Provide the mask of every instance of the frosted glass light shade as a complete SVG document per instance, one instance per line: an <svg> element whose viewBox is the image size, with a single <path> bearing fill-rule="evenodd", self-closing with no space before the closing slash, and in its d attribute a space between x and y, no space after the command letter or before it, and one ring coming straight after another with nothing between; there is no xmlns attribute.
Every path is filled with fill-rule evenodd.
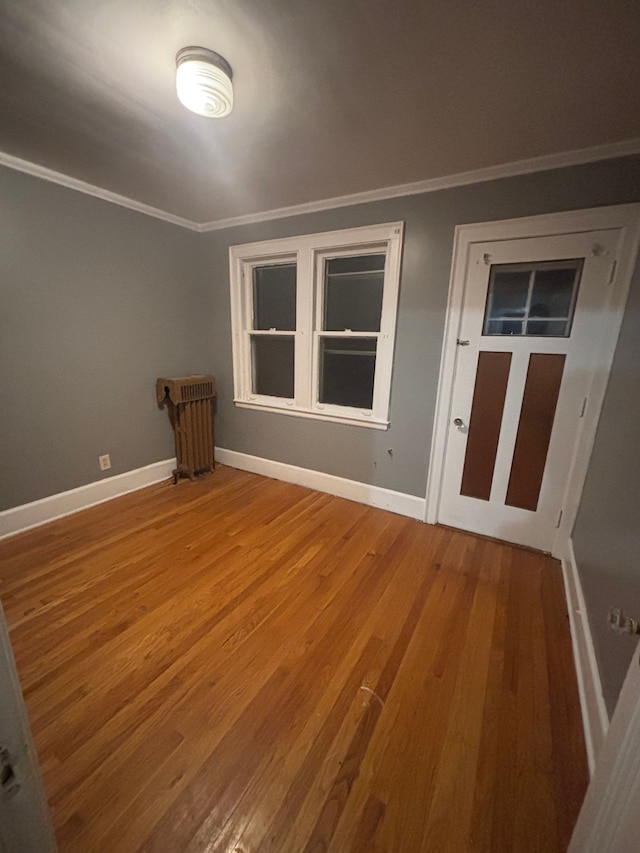
<svg viewBox="0 0 640 853"><path fill-rule="evenodd" d="M176 59L176 86L178 98L186 108L199 115L218 118L228 115L233 107L232 69L227 61L215 52L200 47L187 47L178 52Z"/></svg>

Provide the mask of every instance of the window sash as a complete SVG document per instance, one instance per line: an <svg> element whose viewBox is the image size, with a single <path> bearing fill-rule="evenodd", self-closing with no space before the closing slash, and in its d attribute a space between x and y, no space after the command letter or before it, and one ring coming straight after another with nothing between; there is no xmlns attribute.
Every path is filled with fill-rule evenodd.
<svg viewBox="0 0 640 853"><path fill-rule="evenodd" d="M372 418L376 407L376 394L378 378L378 366L380 355L380 332L335 332L320 330L314 332L312 391L313 406L317 411L332 414L338 414L343 411L348 411L351 416ZM371 410L355 406L339 405L320 401L321 379L322 368L321 357L321 342L323 338L352 340L357 339L374 339L376 343L373 398Z"/></svg>
<svg viewBox="0 0 640 853"><path fill-rule="evenodd" d="M371 242L314 251L314 294L315 308L313 320L313 344L311 374L311 403L313 411L334 415L344 414L360 419L387 419L388 394L385 407L380 366L383 359L392 358L393 352L389 354L385 345L388 341L388 332L385 328L385 306L385 296L388 299L392 286L389 281L390 247L387 241ZM379 254L385 256L383 285L383 296L380 331L373 332L335 331L323 329L324 322L326 290L325 286L326 264L328 260L372 255ZM373 401L371 409L325 403L319 402L320 380L320 337L361 337L376 338L377 342L374 381ZM392 326L395 330L396 313L394 301L393 310Z"/></svg>
<svg viewBox="0 0 640 853"><path fill-rule="evenodd" d="M293 321L294 325L293 330L290 326L286 328L279 326L270 327L265 325L260 325L258 321L259 307L258 291L259 289L264 293L258 280L260 271L279 269L288 269L293 268L297 270L297 265L293 261L288 263L266 264L259 264L253 265L251 272L252 283L251 294L252 306L251 315L252 327L257 331L275 330L286 331L295 331L295 309L293 313L294 319ZM268 307L264 306L264 310L268 313L274 314L273 304ZM294 290L294 304L297 298L297 281ZM292 306L289 306L284 312L289 314ZM279 313L276 308L275 313Z"/></svg>
<svg viewBox="0 0 640 853"><path fill-rule="evenodd" d="M257 367L254 361L253 354L253 339L260 339L273 338L277 339L290 338L294 340L294 351L293 355L294 363L294 395L295 393L296 359L295 346L295 332L289 331L267 330L250 330L247 330L247 339L248 359L251 367L250 384L250 398L256 400L268 400L274 403L289 405L293 405L296 397L273 396L255 393L253 389L255 382Z"/></svg>

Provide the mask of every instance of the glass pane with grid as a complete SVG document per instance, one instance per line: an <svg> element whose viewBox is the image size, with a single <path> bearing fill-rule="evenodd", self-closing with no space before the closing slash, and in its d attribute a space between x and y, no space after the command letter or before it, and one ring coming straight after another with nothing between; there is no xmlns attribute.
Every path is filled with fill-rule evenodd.
<svg viewBox="0 0 640 853"><path fill-rule="evenodd" d="M563 261L547 262L532 264L492 265L491 270L483 328L483 336L508 336L569 337L583 264L582 258Z"/></svg>

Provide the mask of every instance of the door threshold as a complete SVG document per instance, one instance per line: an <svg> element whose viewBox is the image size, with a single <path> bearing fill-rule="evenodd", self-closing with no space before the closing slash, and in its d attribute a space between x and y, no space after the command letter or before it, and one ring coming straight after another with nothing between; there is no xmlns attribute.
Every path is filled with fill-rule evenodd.
<svg viewBox="0 0 640 853"><path fill-rule="evenodd" d="M438 522L435 526L460 533L487 541L502 545L506 545L517 549L537 554L552 556L551 552L516 543L511 542L494 537L467 530L449 525L442 524Z"/></svg>

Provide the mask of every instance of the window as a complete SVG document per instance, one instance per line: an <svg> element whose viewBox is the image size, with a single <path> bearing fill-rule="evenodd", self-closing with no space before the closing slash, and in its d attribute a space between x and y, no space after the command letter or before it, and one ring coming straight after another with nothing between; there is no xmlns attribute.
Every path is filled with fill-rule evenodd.
<svg viewBox="0 0 640 853"><path fill-rule="evenodd" d="M230 249L231 295L233 335L234 401L240 406L383 428L387 428L403 227L401 222L236 246Z"/></svg>
<svg viewBox="0 0 640 853"><path fill-rule="evenodd" d="M578 259L565 261L498 265L492 265L484 321L483 335L569 337L583 262Z"/></svg>

